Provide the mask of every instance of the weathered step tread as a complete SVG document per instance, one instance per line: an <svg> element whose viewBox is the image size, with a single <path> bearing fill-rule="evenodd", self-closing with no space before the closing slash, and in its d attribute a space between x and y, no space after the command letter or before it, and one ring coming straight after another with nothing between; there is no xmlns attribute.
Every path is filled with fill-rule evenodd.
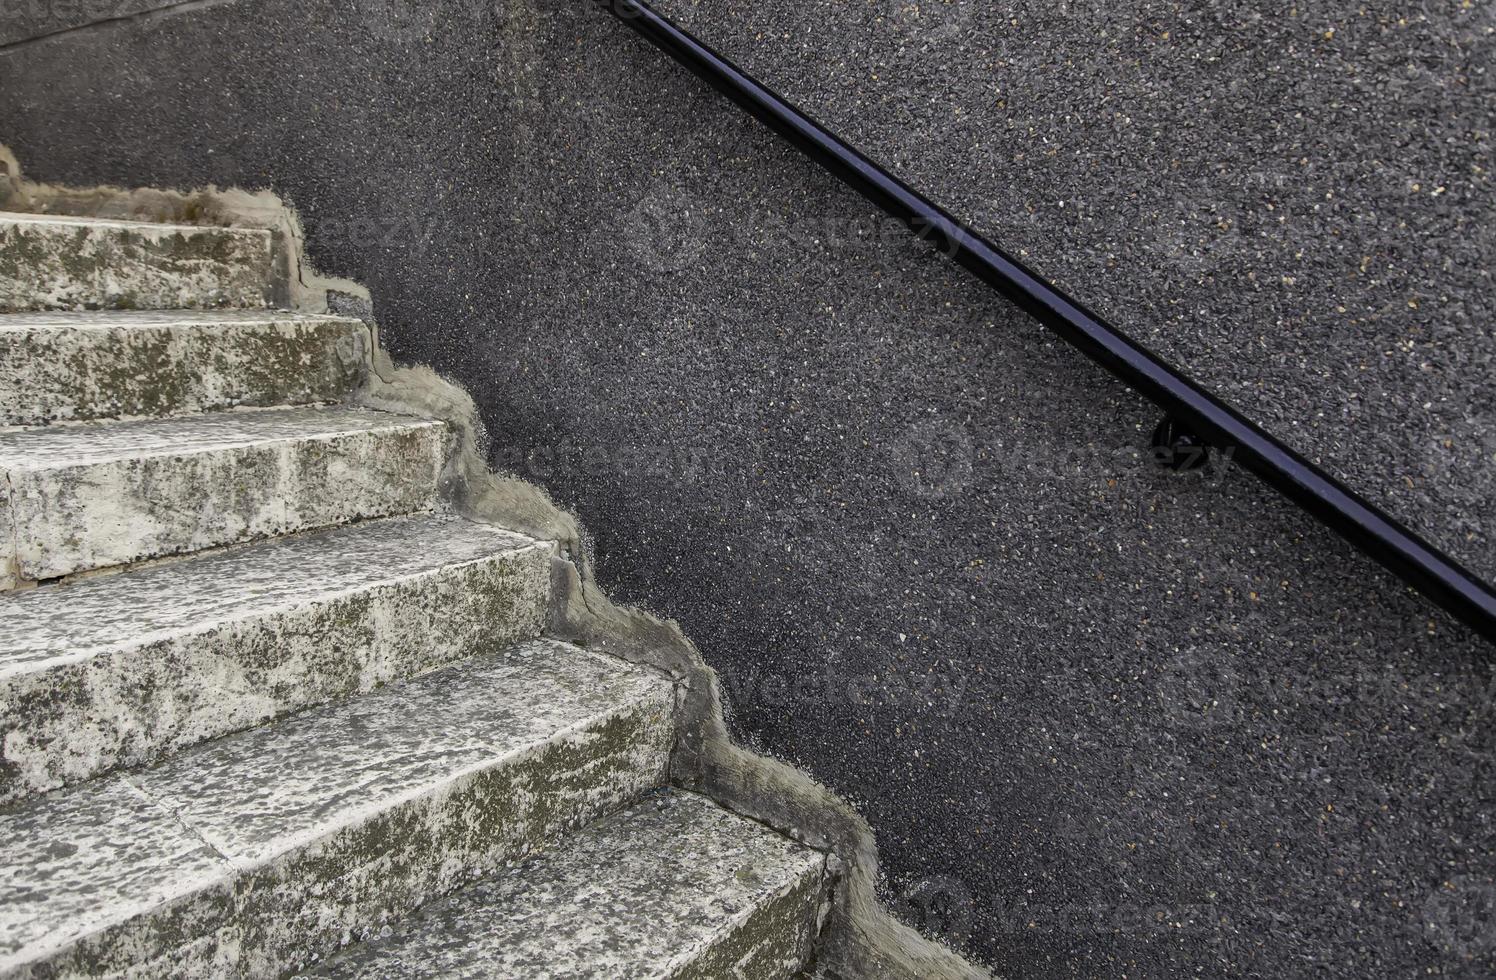
<svg viewBox="0 0 1496 980"><path fill-rule="evenodd" d="M266 722L289 712L357 693L470 656L486 654L540 635L551 592L552 545L453 517L429 516L376 521L200 555L117 574L0 595L0 806L120 767L146 765L174 750Z"/></svg>
<svg viewBox="0 0 1496 980"><path fill-rule="evenodd" d="M355 433L419 429L442 430L442 422L353 406L330 406L221 412L189 417L39 427L0 432L0 469L19 473L66 467L79 467L157 457L173 457L279 443L324 440Z"/></svg>
<svg viewBox="0 0 1496 980"><path fill-rule="evenodd" d="M272 616L447 568L484 561L502 551L541 547L535 541L503 529L439 515L384 520L240 547L159 564L126 573L89 578L68 584L0 594L0 676L41 669L53 663L71 663L185 632L203 632L218 625Z"/></svg>
<svg viewBox="0 0 1496 980"><path fill-rule="evenodd" d="M386 897L361 893L343 859L371 863L392 895L410 884L394 877L404 875L441 885L463 880L465 862L495 866L482 835L463 822L496 818L471 810L515 801L462 797L462 786L479 772L522 765L545 745L595 742L598 720L650 703L655 716L666 715L673 689L665 677L555 641L538 639L497 655L460 663L360 698L303 713L269 726L203 744L145 772L109 777L0 813L0 838L7 842L0 869L0 971L58 956L84 937L94 936L110 954L142 952L97 934L143 915L180 913L168 906L195 895L213 912L197 923L218 957L266 957L253 971L284 968L285 945L300 942L300 915L322 902L341 901L340 910L374 908ZM407 804L424 802L372 836L386 849L417 848L421 861L366 852L359 831ZM157 969L184 969L202 950L195 939L185 951L145 949ZM593 778L585 765L562 784L598 782L572 791L580 798L594 791L605 806L611 767ZM667 739L635 749L647 755L641 769L661 780L669 747ZM150 944L180 942L161 931L145 930ZM235 880L262 871L258 885L232 886ZM281 946L273 951L255 945L267 935ZM269 921L238 922L241 905L245 913ZM668 715L658 723L668 736ZM299 866L289 855L306 854Z"/></svg>
<svg viewBox="0 0 1496 980"><path fill-rule="evenodd" d="M341 401L367 379L371 342L368 326L354 318L269 310L79 311L0 314L0 425L37 425L61 421L177 415L239 407L264 407Z"/></svg>
<svg viewBox="0 0 1496 980"><path fill-rule="evenodd" d="M814 935L825 870L825 856L693 794L673 792L653 797L562 840L556 849L432 904L394 927L393 934L350 949L312 972L321 977L379 977L383 980L511 978L659 978L687 976L761 978L794 976L804 965Z"/></svg>
<svg viewBox="0 0 1496 980"><path fill-rule="evenodd" d="M445 457L446 427L438 421L345 406L220 412L190 417L63 425L0 432L0 474L9 485L8 499L0 499L0 588L26 581L45 581L80 572L368 519L429 511L435 506L439 473Z"/></svg>
<svg viewBox="0 0 1496 980"><path fill-rule="evenodd" d="M40 309L101 309L245 308L265 306L272 290L273 240L269 230L187 225L5 212L0 214L0 311Z"/></svg>

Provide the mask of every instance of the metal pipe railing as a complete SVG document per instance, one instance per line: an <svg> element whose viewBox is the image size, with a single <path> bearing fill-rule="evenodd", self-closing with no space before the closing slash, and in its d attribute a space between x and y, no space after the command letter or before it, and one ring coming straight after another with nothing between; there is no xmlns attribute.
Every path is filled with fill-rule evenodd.
<svg viewBox="0 0 1496 980"><path fill-rule="evenodd" d="M1488 640L1496 644L1496 591L1430 544L1196 384L1191 379L1049 283L640 0L593 0L768 127L855 191L931 243L1150 401L1210 446L1231 452L1232 458L1343 538Z"/></svg>

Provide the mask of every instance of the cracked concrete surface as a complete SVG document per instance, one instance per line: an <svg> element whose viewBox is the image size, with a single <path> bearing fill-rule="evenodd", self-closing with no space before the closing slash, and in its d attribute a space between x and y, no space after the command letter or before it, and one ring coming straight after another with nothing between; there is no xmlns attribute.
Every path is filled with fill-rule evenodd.
<svg viewBox="0 0 1496 980"><path fill-rule="evenodd" d="M0 49L39 42L72 31L93 29L125 19L140 20L187 12L235 0L111 0L100 3L15 3L0 22Z"/></svg>

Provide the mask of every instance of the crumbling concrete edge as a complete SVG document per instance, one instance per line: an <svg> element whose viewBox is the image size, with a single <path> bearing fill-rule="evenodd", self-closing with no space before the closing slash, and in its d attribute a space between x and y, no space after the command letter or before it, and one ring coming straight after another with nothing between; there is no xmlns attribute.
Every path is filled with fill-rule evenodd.
<svg viewBox="0 0 1496 980"><path fill-rule="evenodd" d="M877 899L878 857L873 830L851 804L794 767L735 745L725 723L718 677L676 622L611 602L595 579L589 539L575 517L555 504L542 487L488 470L488 438L475 403L464 389L425 366L398 366L380 346L370 293L358 283L319 275L306 256L303 228L293 208L272 192L216 188L182 191L101 187L78 189L25 181L15 155L0 143L0 210L178 223L268 228L276 234L278 284L275 305L307 312L354 312L369 321L375 337L373 372L358 400L369 407L441 419L451 428L450 452L442 477L442 496L460 513L476 521L498 525L556 544L549 635L669 673L683 692L671 778L675 785L705 794L730 809L828 853L837 878L812 974L830 980L968 980L992 975L892 916Z"/></svg>

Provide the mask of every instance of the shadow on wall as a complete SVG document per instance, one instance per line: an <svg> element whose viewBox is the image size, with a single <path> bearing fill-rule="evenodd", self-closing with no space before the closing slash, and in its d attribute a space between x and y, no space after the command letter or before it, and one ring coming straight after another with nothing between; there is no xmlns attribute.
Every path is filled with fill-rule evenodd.
<svg viewBox="0 0 1496 980"><path fill-rule="evenodd" d="M889 900L910 919L1016 976L1482 973L1494 968L1490 660L1473 639L1232 466L1175 476L1147 458L1154 413L1045 332L926 252L886 232L880 219L587 4L429 5L400 31L352 2L264 0L117 25L0 52L0 126L38 178L56 181L271 186L299 208L318 265L372 287L384 340L398 356L433 365L471 390L495 439L492 463L541 483L595 531L600 580L617 597L677 618L721 676L737 735L810 772L856 803L878 832ZM964 201L973 208L1012 202L1011 228L1058 227L1043 175L1077 146L1096 193L1166 193L1170 167L1140 166L1126 131L1110 149L1076 143L1058 115L1047 144L988 105L1003 151L929 165L937 194L977 169L1020 194ZM933 111L918 60L878 48L878 98L836 102L821 70L793 79L826 114L865 120L876 105L898 117L858 140L896 161ZM1044 104L1101 105L1108 83L1133 84L1119 62L1089 60L1090 42L1055 33L1039 52L1083 65ZM1047 239L1043 260L1147 280L1151 252L1123 253L1089 220L1081 243ZM1241 299L1238 276L1190 283L1203 323ZM847 6L821 48L898 29ZM778 71L810 56L796 31L765 32L760 47ZM1231 356L1291 373L1301 361L1247 345ZM1085 213L1135 216L1137 209L1100 196ZM1178 86L1211 66L1170 61ZM981 135L957 125L940 152ZM947 72L954 92L978 84Z"/></svg>

